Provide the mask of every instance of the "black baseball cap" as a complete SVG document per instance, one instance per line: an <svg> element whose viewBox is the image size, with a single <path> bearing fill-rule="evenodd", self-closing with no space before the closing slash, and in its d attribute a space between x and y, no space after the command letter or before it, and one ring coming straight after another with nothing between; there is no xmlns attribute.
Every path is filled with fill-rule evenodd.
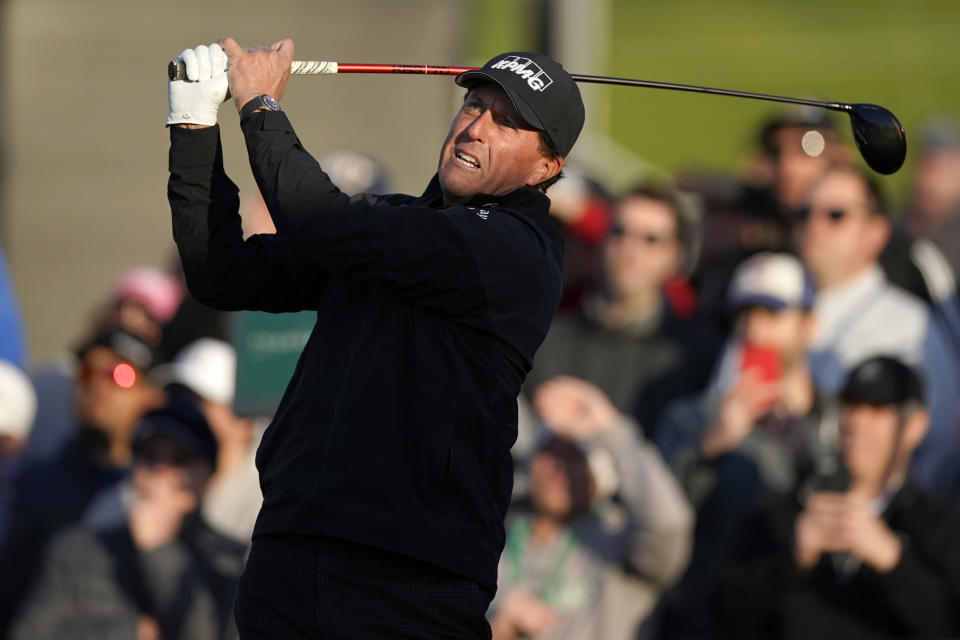
<svg viewBox="0 0 960 640"><path fill-rule="evenodd" d="M528 52L509 52L495 56L480 69L464 72L456 77L456 84L468 88L482 82L495 82L503 88L520 114L529 125L545 133L562 156L567 156L579 136L585 120L584 106L577 84L561 65L544 54Z"/></svg>
<svg viewBox="0 0 960 640"><path fill-rule="evenodd" d="M149 371L158 361L158 353L154 346L136 334L119 327L109 327L99 332L80 344L76 351L77 357L81 359L94 347L100 346L108 348L115 352L118 356L130 362L143 371Z"/></svg>
<svg viewBox="0 0 960 640"><path fill-rule="evenodd" d="M860 364L850 373L840 396L842 402L846 404L865 404L878 407L887 406L901 406L909 402L923 402L925 394L923 383L914 369L893 357L881 356L868 359Z"/></svg>
<svg viewBox="0 0 960 640"><path fill-rule="evenodd" d="M173 440L192 457L202 459L215 466L218 449L217 441L193 394L184 388L170 388L168 392L167 405L144 414L134 432L133 447L135 456L144 456L147 450L147 443L156 436L165 436Z"/></svg>

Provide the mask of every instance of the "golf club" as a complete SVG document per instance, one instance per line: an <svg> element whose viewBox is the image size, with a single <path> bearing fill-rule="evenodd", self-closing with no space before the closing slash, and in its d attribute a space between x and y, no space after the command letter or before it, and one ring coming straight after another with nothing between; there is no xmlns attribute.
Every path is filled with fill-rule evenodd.
<svg viewBox="0 0 960 640"><path fill-rule="evenodd" d="M570 74L576 82L663 89L729 96L810 106L846 113L850 118L854 141L862 157L873 170L881 174L894 174L903 164L906 153L906 138L902 125L893 113L881 106L867 103L850 103L832 102L665 82L590 75ZM301 75L326 75L342 73L376 73L399 74L455 75L478 68L423 65L370 64L343 63L320 61L292 61L290 74ZM170 81L181 80L186 77L185 68L181 60L177 59L169 62L168 73Z"/></svg>

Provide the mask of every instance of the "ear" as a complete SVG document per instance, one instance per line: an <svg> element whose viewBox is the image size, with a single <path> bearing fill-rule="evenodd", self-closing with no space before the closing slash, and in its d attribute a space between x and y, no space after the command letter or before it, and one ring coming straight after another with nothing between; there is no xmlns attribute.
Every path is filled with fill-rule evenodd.
<svg viewBox="0 0 960 640"><path fill-rule="evenodd" d="M814 311L811 310L806 312L804 323L804 344L808 347L812 345L817 335L819 324L817 316Z"/></svg>
<svg viewBox="0 0 960 640"><path fill-rule="evenodd" d="M869 233L870 243L878 256L888 244L892 230L890 220L882 215L872 215Z"/></svg>
<svg viewBox="0 0 960 640"><path fill-rule="evenodd" d="M548 180L561 172L564 165L564 158L559 156L549 158L543 157L528 182L528 186L534 186Z"/></svg>
<svg viewBox="0 0 960 640"><path fill-rule="evenodd" d="M923 440L928 430L930 419L929 412L925 409L917 409L908 417L904 426L901 438L901 445L905 453L912 453L920 444Z"/></svg>

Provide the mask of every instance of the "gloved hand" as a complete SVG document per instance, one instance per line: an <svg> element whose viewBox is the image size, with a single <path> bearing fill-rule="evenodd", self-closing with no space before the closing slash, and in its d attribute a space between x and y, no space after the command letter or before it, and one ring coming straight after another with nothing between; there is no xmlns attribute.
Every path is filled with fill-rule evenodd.
<svg viewBox="0 0 960 640"><path fill-rule="evenodd" d="M166 122L167 126L180 123L216 125L219 106L229 97L226 68L228 59L218 43L214 43L208 46L202 45L183 51L179 57L184 63L187 79L168 82L169 113Z"/></svg>

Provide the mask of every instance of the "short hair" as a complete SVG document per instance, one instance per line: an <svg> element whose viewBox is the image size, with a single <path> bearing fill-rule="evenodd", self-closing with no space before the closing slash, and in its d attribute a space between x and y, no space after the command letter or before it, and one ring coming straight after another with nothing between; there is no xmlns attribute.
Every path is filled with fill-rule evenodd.
<svg viewBox="0 0 960 640"><path fill-rule="evenodd" d="M562 158L562 156L551 138L543 131L539 131L540 144L538 149L540 153L549 159ZM544 194L548 188L564 177L563 172L561 171L554 176L533 186Z"/></svg>
<svg viewBox="0 0 960 640"><path fill-rule="evenodd" d="M688 212L686 204L682 201L678 192L670 182L665 180L658 181L652 180L636 184L621 195L618 201L618 206L627 201L634 198L642 198L666 205L672 211L676 224L676 232L677 238L683 247L687 246L692 237L694 227L692 214Z"/></svg>
<svg viewBox="0 0 960 640"><path fill-rule="evenodd" d="M832 174L845 174L852 175L860 181L866 194L867 206L871 214L886 217L890 216L889 201L884 192L880 184L873 175L865 170L855 166L847 166L843 167L838 167L828 170L823 176L824 178Z"/></svg>

